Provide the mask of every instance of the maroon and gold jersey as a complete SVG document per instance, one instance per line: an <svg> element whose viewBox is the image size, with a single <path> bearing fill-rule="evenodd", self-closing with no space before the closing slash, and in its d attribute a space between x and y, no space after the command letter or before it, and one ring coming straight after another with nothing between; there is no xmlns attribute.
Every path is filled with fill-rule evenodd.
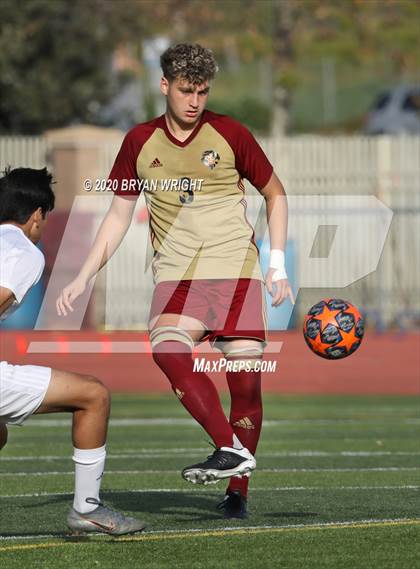
<svg viewBox="0 0 420 569"><path fill-rule="evenodd" d="M269 182L273 168L262 150L250 132L238 122L226 116L204 111L199 123L187 140L181 142L170 133L164 116L136 126L126 135L109 177L115 193L121 196L138 195L144 192L150 216L151 241L154 250L153 269L156 282L189 279L226 279L251 278L262 279L258 261L258 251L253 239L253 230L247 221L243 179L247 179L259 190Z"/></svg>

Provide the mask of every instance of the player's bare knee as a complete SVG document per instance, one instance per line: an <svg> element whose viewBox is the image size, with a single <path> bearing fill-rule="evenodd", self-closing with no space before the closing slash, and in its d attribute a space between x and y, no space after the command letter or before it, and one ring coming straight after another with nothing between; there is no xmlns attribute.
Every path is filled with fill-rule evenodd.
<svg viewBox="0 0 420 569"><path fill-rule="evenodd" d="M110 405L110 395L109 391L105 385L98 379L95 377L91 376L86 378L87 383L86 390L86 394L91 407L98 407L108 412Z"/></svg>

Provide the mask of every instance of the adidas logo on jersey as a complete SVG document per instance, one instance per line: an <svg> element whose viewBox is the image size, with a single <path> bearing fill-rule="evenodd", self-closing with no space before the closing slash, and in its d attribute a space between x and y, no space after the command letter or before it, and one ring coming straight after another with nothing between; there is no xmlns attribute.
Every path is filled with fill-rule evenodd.
<svg viewBox="0 0 420 569"><path fill-rule="evenodd" d="M255 429L255 427L251 420L247 417L245 417L241 419L234 423L234 427L235 426L249 430L251 430Z"/></svg>
<svg viewBox="0 0 420 569"><path fill-rule="evenodd" d="M151 168L162 167L163 165L158 158L155 158L151 163L149 166L149 168Z"/></svg>

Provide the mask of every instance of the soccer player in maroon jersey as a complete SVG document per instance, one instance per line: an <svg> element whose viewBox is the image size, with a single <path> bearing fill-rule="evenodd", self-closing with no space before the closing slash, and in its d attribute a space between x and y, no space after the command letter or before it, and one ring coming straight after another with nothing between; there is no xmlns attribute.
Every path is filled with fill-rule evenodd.
<svg viewBox="0 0 420 569"><path fill-rule="evenodd" d="M151 307L149 326L154 360L167 376L174 392L188 411L213 439L216 450L207 460L185 468L181 474L189 482L206 484L230 477L230 482L222 505L225 517L246 517L248 478L256 466L255 455L262 424L261 379L260 365L266 340L266 324L264 300L264 283L272 297L272 305L277 306L288 296L293 303L293 294L286 275L284 262L287 228L287 205L284 189L266 156L249 131L234 119L205 110L212 79L218 69L212 52L199 45L180 44L166 50L161 59L162 72L161 90L167 101L166 113L158 118L136 126L126 135L109 177L116 191L111 206L100 228L92 249L77 278L63 290L57 301L58 313L65 315L90 280L116 250L128 229L138 195L143 189L149 210L151 239L154 250L153 271L156 286ZM271 246L270 269L263 279L259 265L257 248L245 214L244 177L260 191L266 202ZM207 339L222 352L230 365L226 375L231 397L230 418L226 418L215 386L206 372L194 369L193 346Z"/></svg>

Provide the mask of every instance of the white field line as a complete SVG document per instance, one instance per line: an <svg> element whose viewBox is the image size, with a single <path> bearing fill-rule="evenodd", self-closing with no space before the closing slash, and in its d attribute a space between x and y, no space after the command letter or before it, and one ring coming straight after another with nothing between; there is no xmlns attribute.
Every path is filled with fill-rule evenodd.
<svg viewBox="0 0 420 569"><path fill-rule="evenodd" d="M278 487L252 488L252 493L257 492L279 492L302 491L331 491L346 490L350 491L367 490L419 490L420 486L416 485L396 485L392 486L330 486L326 487L316 486L300 486ZM145 494L148 493L189 493L193 492L200 493L216 493L216 490L211 491L207 486L202 486L186 489L170 488L135 489L123 490L125 489L115 490L102 490L100 495L109 495L129 492L130 494L135 493ZM73 494L66 492L40 492L38 493L32 493L5 495L0 495L0 499L28 498L41 497L64 496L72 497Z"/></svg>
<svg viewBox="0 0 420 569"><path fill-rule="evenodd" d="M241 531L252 533L253 531L264 530L299 529L325 528L325 529L337 527L348 527L371 524L373 526L376 524L389 524L408 523L412 522L416 523L420 520L411 518L381 519L374 519L350 520L332 522L323 522L308 524L288 524L275 526L273 525L249 526L227 526L215 529L205 528L194 528L183 530L172 529L148 531L142 533L143 536L154 535L178 534L183 535L198 534L211 532L213 534L223 534L230 531L234 532ZM53 538L57 539L64 538L69 538L69 534L57 534L29 535L21 536L17 535L7 536L0 536L0 541L16 540L49 539ZM110 536L95 534L91 537L98 537L105 538Z"/></svg>
<svg viewBox="0 0 420 569"><path fill-rule="evenodd" d="M263 421L263 427L279 426L284 425L294 425L298 426L302 425L321 426L327 425L352 424L356 425L361 424L375 424L390 421L393 423L420 425L420 418L404 418L398 419L386 417L385 418L365 419L299 419L267 420ZM198 424L193 419L183 418L122 418L120 419L111 419L109 423L111 427L134 426L195 426ZM30 419L25 423L33 427L67 427L71 425L71 419Z"/></svg>
<svg viewBox="0 0 420 569"><path fill-rule="evenodd" d="M276 451L257 453L261 457L281 456L288 457L309 457L352 456L391 456L395 455L402 456L409 456L413 455L420 456L420 451L348 451L344 450L340 451L320 451L308 450L286 451ZM125 449L121 452L125 454L134 455L138 454L140 457L142 453L149 454L164 454L162 455L173 454L178 455L179 453L186 452L190 453L195 452L205 452L209 450L209 447L186 448L160 448L153 448ZM113 452L112 456L117 456L120 454Z"/></svg>
<svg viewBox="0 0 420 569"><path fill-rule="evenodd" d="M420 468L414 467L370 467L365 468L279 468L272 468L258 469L258 473L297 473L342 472L385 472L416 471L420 472ZM179 474L179 470L167 470L152 469L148 470L106 470L105 475L142 475L157 474L161 475L168 474ZM0 472L0 477L29 476L35 476L39 477L46 476L56 476L73 475L74 471L49 471L37 472L24 471L20 472Z"/></svg>
<svg viewBox="0 0 420 569"><path fill-rule="evenodd" d="M335 452L313 451L274 451L276 452L258 453L258 458L293 457L370 457L393 456L420 456L420 452L414 451L410 452L398 451L339 451ZM209 449L205 447L199 448L192 448L150 449L128 449L121 453L111 453L107 455L107 460L146 458L167 458L172 456L181 457L195 456L199 452L207 452ZM70 455L65 456L53 455L46 455L42 456L14 456L0 457L0 462L41 461L63 461L70 460Z"/></svg>

